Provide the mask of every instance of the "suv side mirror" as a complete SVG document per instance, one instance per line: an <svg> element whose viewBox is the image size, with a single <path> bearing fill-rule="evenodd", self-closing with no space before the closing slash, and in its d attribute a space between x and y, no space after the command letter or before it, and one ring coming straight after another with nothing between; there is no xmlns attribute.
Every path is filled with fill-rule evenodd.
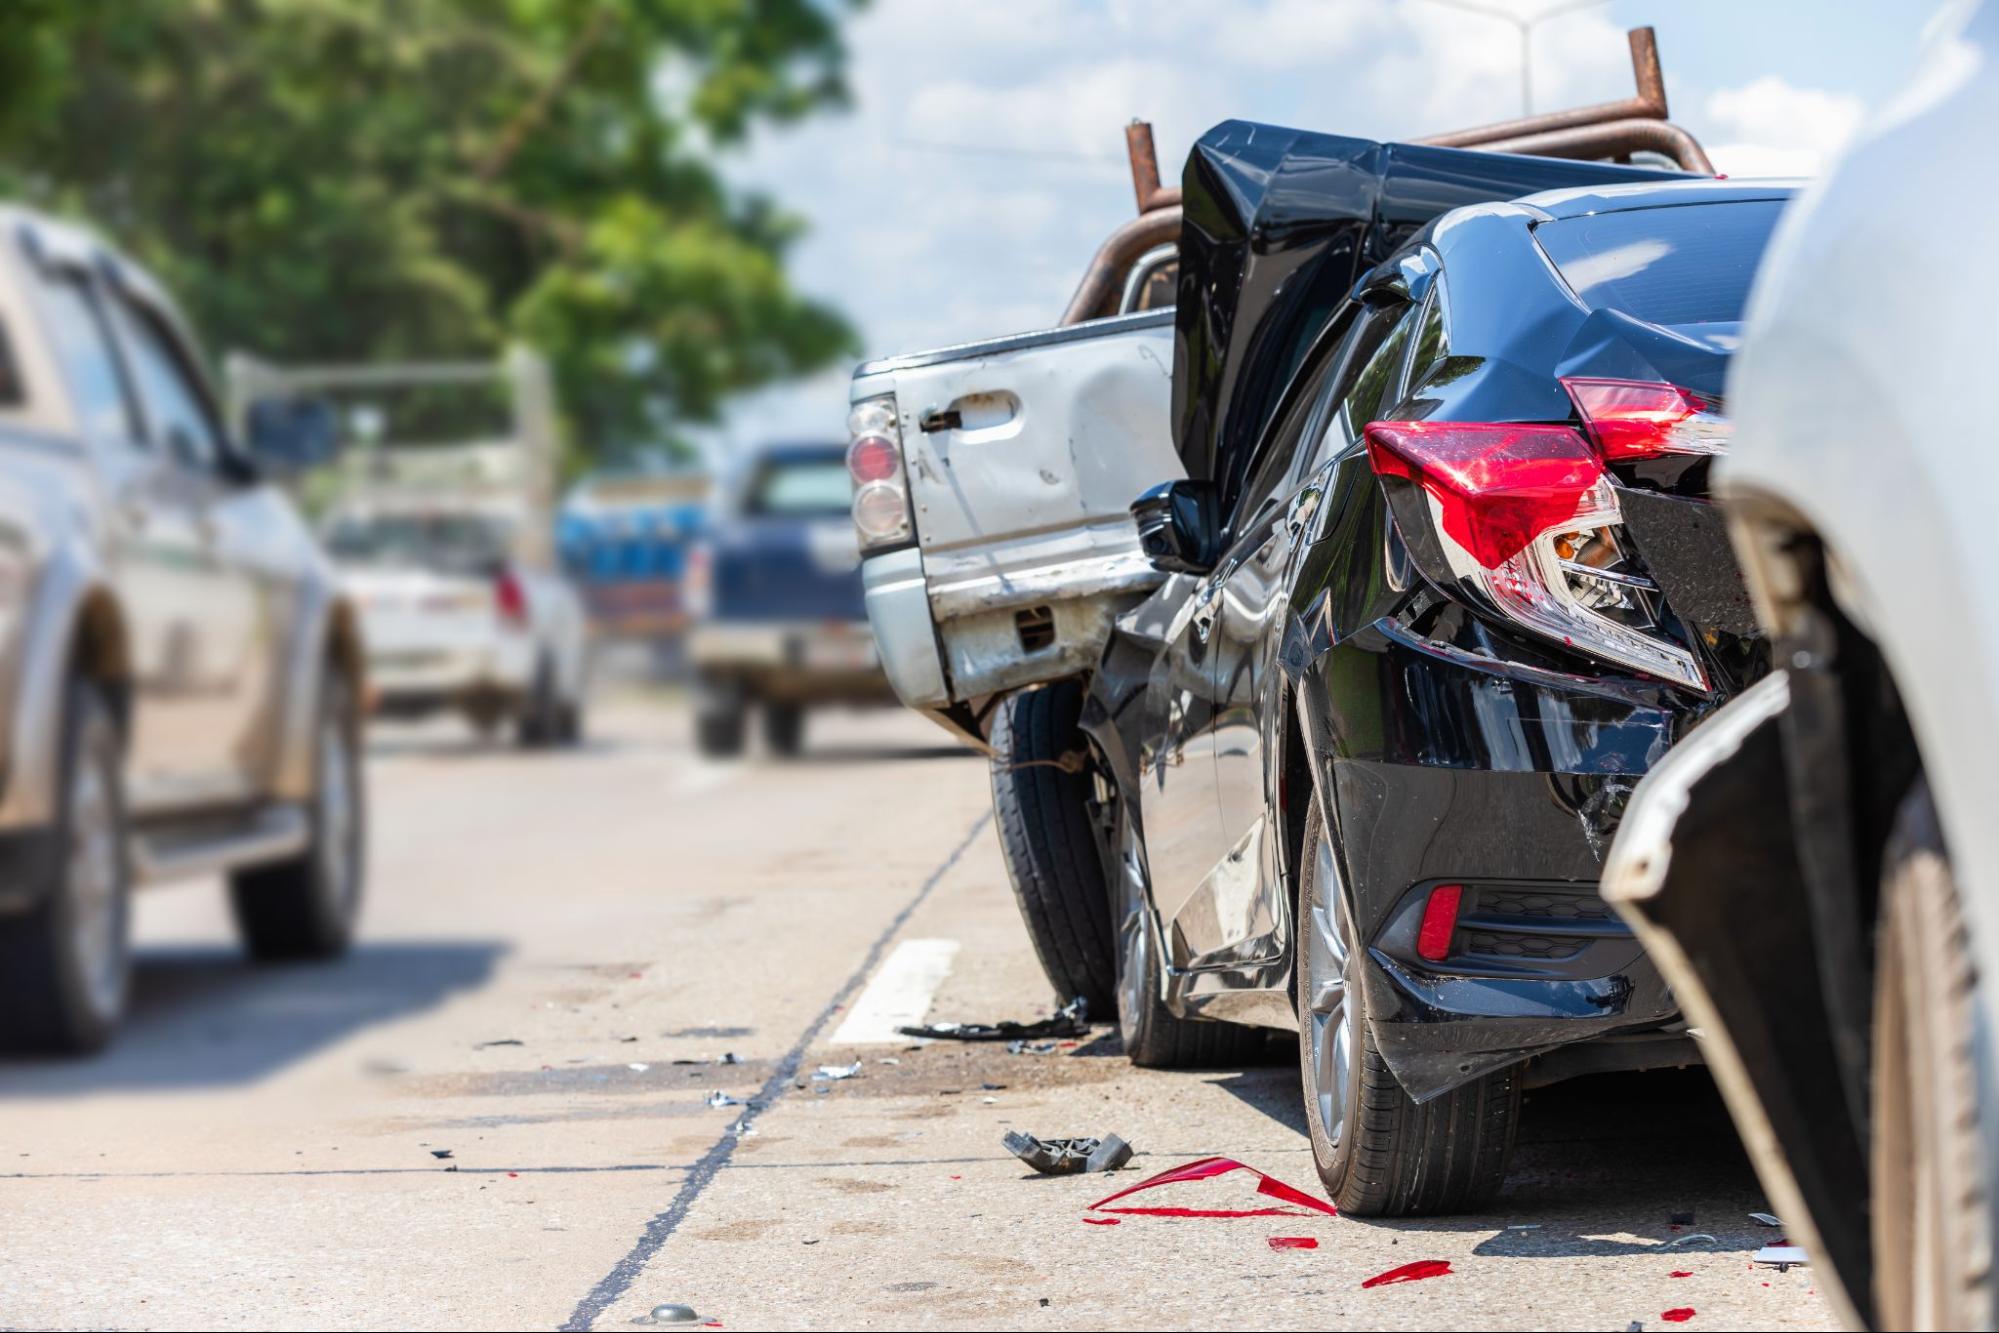
<svg viewBox="0 0 1999 1333"><path fill-rule="evenodd" d="M251 404L247 414L247 443L251 453L265 470L280 476L295 475L330 462L339 451L339 430L336 412L327 401L310 398L261 399Z"/></svg>
<svg viewBox="0 0 1999 1333"><path fill-rule="evenodd" d="M1155 568L1168 573L1202 574L1213 568L1219 556L1219 508L1215 484L1208 481L1180 480L1157 485L1143 494L1129 507L1139 532L1141 546Z"/></svg>

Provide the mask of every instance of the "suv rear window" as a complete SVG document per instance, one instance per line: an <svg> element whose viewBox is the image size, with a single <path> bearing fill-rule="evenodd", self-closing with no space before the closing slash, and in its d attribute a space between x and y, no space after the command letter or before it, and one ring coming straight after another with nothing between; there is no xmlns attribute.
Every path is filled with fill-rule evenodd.
<svg viewBox="0 0 1999 1333"><path fill-rule="evenodd" d="M1754 274L1784 204L1784 200L1743 200L1643 208L1556 220L1537 226L1534 236L1569 286L1591 309L1614 309L1656 325L1679 325L1739 321Z"/></svg>

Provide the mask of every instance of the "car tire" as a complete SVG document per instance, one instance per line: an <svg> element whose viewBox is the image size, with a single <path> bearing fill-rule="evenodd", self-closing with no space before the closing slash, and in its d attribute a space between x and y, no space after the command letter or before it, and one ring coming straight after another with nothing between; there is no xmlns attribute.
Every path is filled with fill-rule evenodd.
<svg viewBox="0 0 1999 1333"><path fill-rule="evenodd" d="M533 683L516 719L516 743L521 748L535 749L547 746L559 740L561 703L558 697L553 666L544 658L538 663Z"/></svg>
<svg viewBox="0 0 1999 1333"><path fill-rule="evenodd" d="M1237 1068L1258 1062L1267 1047L1267 1032L1228 1022L1176 1016L1165 1004L1157 934L1145 899L1146 869L1138 834L1121 809L1113 807L1117 882L1114 908L1117 934L1117 976L1116 1011L1124 1053L1135 1066L1159 1069Z"/></svg>
<svg viewBox="0 0 1999 1333"><path fill-rule="evenodd" d="M1007 871L1031 943L1058 1002L1083 996L1092 1015L1108 1018L1115 1004L1116 968L1110 905L1091 807L1092 781L1084 763L1087 745L1078 727L1083 691L1078 681L1060 681L1007 695L995 708L991 729L991 788L998 834Z"/></svg>
<svg viewBox="0 0 1999 1333"><path fill-rule="evenodd" d="M696 746L699 753L706 758L730 758L742 754L745 742L747 701L741 685L732 681L704 679L698 682L695 715Z"/></svg>
<svg viewBox="0 0 1999 1333"><path fill-rule="evenodd" d="M249 955L261 961L325 958L341 955L351 943L357 921L365 876L365 799L361 757L358 751L360 728L350 691L341 677L329 671L323 683L314 739L314 789L308 809L309 841L303 852L285 861L239 869L230 875L230 895L237 929Z"/></svg>
<svg viewBox="0 0 1999 1333"><path fill-rule="evenodd" d="M1989 1328L1993 1319L1992 1232L1979 1069L1977 974L1958 891L1927 783L1920 781L1903 801L1884 856L1875 1004L1871 1169L1876 1323L1882 1328Z"/></svg>
<svg viewBox="0 0 1999 1333"><path fill-rule="evenodd" d="M806 723L806 712L800 705L789 703L766 703L762 711L764 739L772 753L785 758L795 758L802 752Z"/></svg>
<svg viewBox="0 0 1999 1333"><path fill-rule="evenodd" d="M555 741L564 746L573 747L581 744L585 738L585 716L583 703L580 698L567 701L559 708Z"/></svg>
<svg viewBox="0 0 1999 1333"><path fill-rule="evenodd" d="M1345 1215L1374 1217L1443 1215L1477 1210L1490 1204L1503 1184L1519 1120L1522 1090L1517 1067L1491 1073L1419 1105L1406 1094L1376 1046L1366 1010L1366 985L1347 985L1351 924L1330 841L1315 802L1308 813L1302 847L1294 977L1300 1029L1299 1046L1305 1113L1315 1166L1328 1196Z"/></svg>
<svg viewBox="0 0 1999 1333"><path fill-rule="evenodd" d="M36 907L26 915L0 920L0 1049L81 1055L104 1047L121 1019L130 983L130 873L127 813L123 795L121 745L116 717L101 691L88 681L72 682L63 721L56 813L45 855L36 857L31 873L43 878Z"/></svg>

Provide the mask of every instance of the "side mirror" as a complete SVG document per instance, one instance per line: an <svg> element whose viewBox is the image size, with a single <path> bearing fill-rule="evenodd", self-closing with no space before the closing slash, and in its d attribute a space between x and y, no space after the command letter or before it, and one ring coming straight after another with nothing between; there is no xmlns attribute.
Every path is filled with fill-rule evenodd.
<svg viewBox="0 0 1999 1333"><path fill-rule="evenodd" d="M1130 507L1143 548L1155 568L1170 573L1204 573L1213 568L1219 556L1219 507L1215 484L1209 481L1181 480L1162 484L1143 493Z"/></svg>
<svg viewBox="0 0 1999 1333"><path fill-rule="evenodd" d="M330 462L339 453L339 428L337 416L330 404L320 399L281 398L258 400L250 405L247 416L247 442L250 452L264 469L278 476L295 475Z"/></svg>

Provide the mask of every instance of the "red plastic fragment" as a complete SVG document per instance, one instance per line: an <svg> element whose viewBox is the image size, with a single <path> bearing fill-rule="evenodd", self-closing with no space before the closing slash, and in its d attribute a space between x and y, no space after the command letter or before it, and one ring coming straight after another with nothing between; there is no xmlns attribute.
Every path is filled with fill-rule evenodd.
<svg viewBox="0 0 1999 1333"><path fill-rule="evenodd" d="M1685 1278L1693 1276L1692 1272L1684 1270L1677 1270L1669 1273L1669 1278Z"/></svg>
<svg viewBox="0 0 1999 1333"><path fill-rule="evenodd" d="M1668 1322L1681 1323L1689 1321L1694 1318L1696 1311L1691 1306L1666 1310L1660 1315L1661 1319Z"/></svg>
<svg viewBox="0 0 1999 1333"><path fill-rule="evenodd" d="M1206 1179L1237 1171L1247 1171L1258 1178L1257 1192L1323 1215L1337 1216L1336 1207L1233 1159L1215 1155L1173 1168L1117 1192L1089 1206L1090 1210L1145 1216L1226 1218L1303 1215L1299 1208L1205 1209L1171 1206L1129 1206L1112 1208L1108 1206L1132 1194L1165 1185Z"/></svg>
<svg viewBox="0 0 1999 1333"><path fill-rule="evenodd" d="M1452 1270L1449 1261L1433 1260L1418 1260L1401 1266L1366 1280L1360 1286L1365 1289L1381 1286L1427 1279L1451 1274Z"/></svg>
<svg viewBox="0 0 1999 1333"><path fill-rule="evenodd" d="M1113 1226L1121 1224L1121 1218L1100 1218L1086 1217L1081 1220L1087 1224L1103 1226Z"/></svg>
<svg viewBox="0 0 1999 1333"><path fill-rule="evenodd" d="M1306 1250L1318 1248L1319 1242L1317 1238L1298 1236L1273 1236L1268 1238L1269 1246L1273 1249L1299 1249Z"/></svg>

